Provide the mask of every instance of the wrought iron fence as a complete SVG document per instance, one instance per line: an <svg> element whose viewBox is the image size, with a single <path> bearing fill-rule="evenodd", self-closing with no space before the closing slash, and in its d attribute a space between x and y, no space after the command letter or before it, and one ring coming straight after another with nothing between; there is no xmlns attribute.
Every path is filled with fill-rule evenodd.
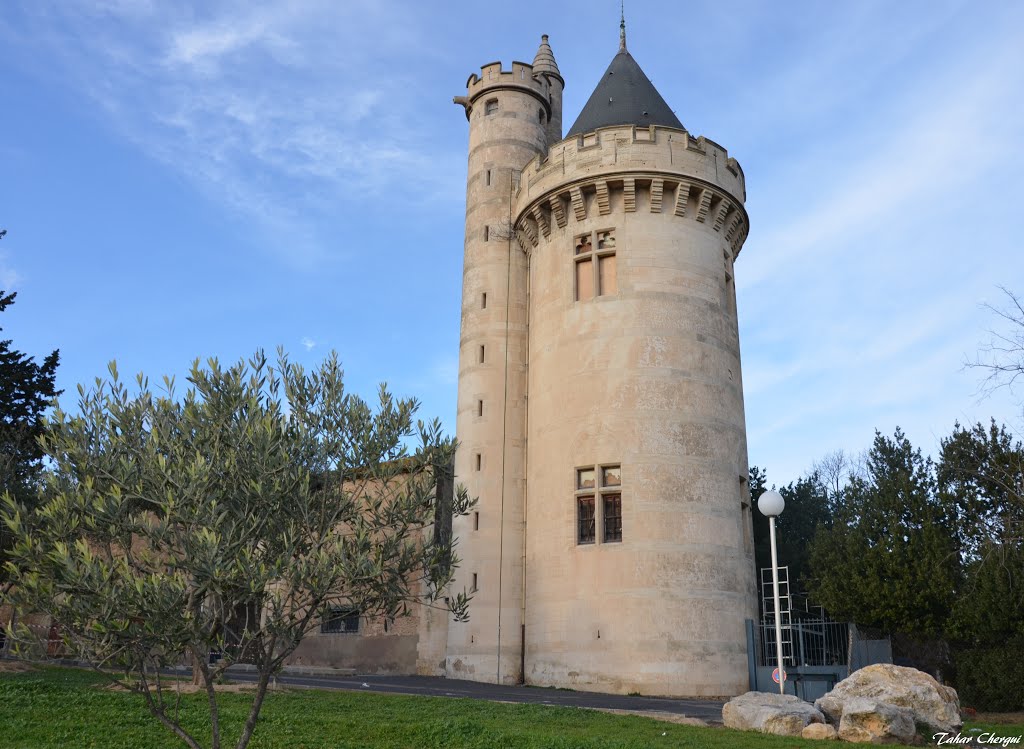
<svg viewBox="0 0 1024 749"><path fill-rule="evenodd" d="M782 637L783 661L786 667L811 666L849 666L851 629L847 623L830 619L822 607L813 605L807 597L791 592L788 577L788 566L778 568L779 582L779 616ZM771 568L761 568L761 621L759 627L759 666L778 666L775 643L775 621L776 617Z"/></svg>
<svg viewBox="0 0 1024 749"><path fill-rule="evenodd" d="M848 623L819 619L790 622L782 626L783 660L786 667L807 666L849 666L850 638L850 628ZM775 645L775 627L773 619L763 619L759 627L760 645L760 666L778 666Z"/></svg>

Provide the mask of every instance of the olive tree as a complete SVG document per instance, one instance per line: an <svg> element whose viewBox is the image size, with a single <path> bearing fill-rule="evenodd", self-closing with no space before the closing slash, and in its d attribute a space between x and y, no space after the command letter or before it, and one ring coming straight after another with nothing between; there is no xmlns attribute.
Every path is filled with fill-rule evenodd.
<svg viewBox="0 0 1024 749"><path fill-rule="evenodd" d="M33 504L5 498L4 520L16 539L8 571L13 578L12 600L23 609L49 615L59 626L68 654L87 661L141 697L151 714L193 749L201 744L183 725L178 684L168 679L168 668L191 662L207 697L212 748L229 740L222 735L215 682L233 662L254 664L257 686L236 746L243 749L250 740L273 675L332 605L358 609L364 616L401 617L416 603L447 609L459 620L467 617L468 595L450 590L456 559L450 530L451 514L464 514L472 504L464 489L438 492L439 482L449 484L455 441L442 436L439 423L414 422L418 402L394 398L383 385L375 408L344 389L342 370L334 354L309 373L279 352L276 365L261 353L225 369L215 360L193 363L184 395L168 377L156 392L141 374L131 390L120 380L115 366L90 389L79 387L78 413L54 409L40 442L52 466ZM211 652L224 653L214 664Z"/></svg>

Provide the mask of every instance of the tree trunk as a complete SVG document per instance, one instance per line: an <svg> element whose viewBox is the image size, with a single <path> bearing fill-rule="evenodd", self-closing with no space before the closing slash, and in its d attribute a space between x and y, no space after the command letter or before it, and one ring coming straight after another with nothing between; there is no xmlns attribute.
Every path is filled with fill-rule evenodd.
<svg viewBox="0 0 1024 749"><path fill-rule="evenodd" d="M17 607L12 606L10 619L7 628L10 634L5 637L2 655L6 657L10 655L14 632L17 622Z"/></svg>
<svg viewBox="0 0 1024 749"><path fill-rule="evenodd" d="M260 673L256 691L252 705L242 733L236 746L236 749L246 749L253 732L265 697L267 692L271 673L271 667L264 663Z"/></svg>

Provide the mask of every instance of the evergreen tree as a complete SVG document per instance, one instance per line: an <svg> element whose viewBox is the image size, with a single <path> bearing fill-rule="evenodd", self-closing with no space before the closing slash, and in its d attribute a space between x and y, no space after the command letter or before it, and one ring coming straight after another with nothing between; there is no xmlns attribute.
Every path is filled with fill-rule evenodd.
<svg viewBox="0 0 1024 749"><path fill-rule="evenodd" d="M1015 440L1004 425L998 425L993 418L988 427L980 423L965 429L957 422L952 434L941 442L938 476L940 488L958 508L958 530L961 543L971 558L976 558L986 549L990 550L1001 544L1019 545L1024 534L1024 445Z"/></svg>
<svg viewBox="0 0 1024 749"><path fill-rule="evenodd" d="M892 440L878 433L867 456L865 476L853 476L837 509L831 528L822 526L811 544L809 564L812 571L808 581L815 600L836 616L890 632L925 638L941 635L954 599L960 575L960 549L955 531L956 512L936 491L935 466L897 429Z"/></svg>
<svg viewBox="0 0 1024 749"><path fill-rule="evenodd" d="M809 571L809 547L819 525L830 526L832 515L826 491L817 473L809 475L778 489L785 501L785 510L776 520L779 566L787 566L791 593L801 593L805 590L803 582ZM753 515L754 529L755 557L759 585L761 569L771 566L769 521L756 507L756 499L768 489L765 470L754 467L751 471L750 483L755 504Z"/></svg>
<svg viewBox="0 0 1024 749"><path fill-rule="evenodd" d="M6 492L21 501L29 501L34 494L41 470L43 453L38 441L43 429L43 414L52 399L60 394L55 387L56 372L59 361L59 352L55 350L39 364L32 357L12 348L12 340L1 340L0 345L0 497ZM0 580L4 576L3 563L11 541L10 533L0 524ZM16 293L0 292L0 313L15 302Z"/></svg>
<svg viewBox="0 0 1024 749"><path fill-rule="evenodd" d="M766 470L757 466L751 466L749 470L749 486L752 501L755 503L762 493L768 489Z"/></svg>
<svg viewBox="0 0 1024 749"><path fill-rule="evenodd" d="M971 647L995 647L1015 638L1024 638L1024 462L1024 445L1012 437L1006 427L992 420L987 427L980 423L968 428L957 424L949 437L942 440L938 476L941 490L958 509L958 533L966 558L965 580L955 605L949 634L958 642Z"/></svg>
<svg viewBox="0 0 1024 749"><path fill-rule="evenodd" d="M832 512L826 490L817 473L813 473L779 489L786 503L786 511L778 518L777 529L779 536L780 562L788 565L791 590L803 593L807 588L806 581L810 574L810 546L819 527L828 528L832 525Z"/></svg>

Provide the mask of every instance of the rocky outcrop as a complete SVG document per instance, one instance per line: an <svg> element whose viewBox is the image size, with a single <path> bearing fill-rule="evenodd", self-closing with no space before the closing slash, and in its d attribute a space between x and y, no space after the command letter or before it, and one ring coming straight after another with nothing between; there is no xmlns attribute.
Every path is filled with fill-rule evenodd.
<svg viewBox="0 0 1024 749"><path fill-rule="evenodd" d="M804 728L810 724L825 722L824 715L812 705L792 695L758 692L748 692L729 701L723 708L723 722L728 727L743 730L755 730L771 734L789 736L800 736Z"/></svg>
<svg viewBox="0 0 1024 749"><path fill-rule="evenodd" d="M837 730L831 725L827 723L811 723L804 728L801 732L801 737L805 739L818 740L834 740L838 738Z"/></svg>
<svg viewBox="0 0 1024 749"><path fill-rule="evenodd" d="M875 664L856 671L847 678L837 684L833 690L815 702L815 706L824 713L831 724L839 728L840 737L844 738L841 725L850 701L860 698L880 704L909 709L912 723L924 725L935 731L956 732L961 726L959 699L955 690L940 684L931 676L916 669L886 664Z"/></svg>
<svg viewBox="0 0 1024 749"><path fill-rule="evenodd" d="M845 704L838 732L839 738L847 741L879 744L886 743L906 744L911 742L917 733L912 709L863 698L850 698Z"/></svg>

